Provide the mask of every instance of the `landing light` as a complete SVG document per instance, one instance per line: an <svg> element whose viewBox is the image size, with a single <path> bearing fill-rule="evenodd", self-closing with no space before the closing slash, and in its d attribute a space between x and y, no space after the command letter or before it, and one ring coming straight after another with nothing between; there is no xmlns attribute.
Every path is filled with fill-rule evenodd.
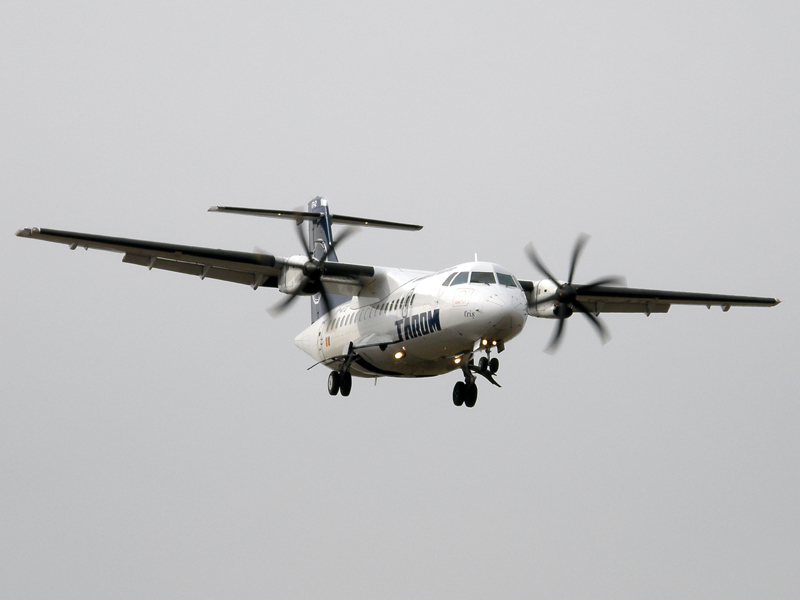
<svg viewBox="0 0 800 600"><path fill-rule="evenodd" d="M497 346L497 341L495 340L493 341L492 342L492 346Z"/></svg>
<svg viewBox="0 0 800 600"><path fill-rule="evenodd" d="M397 351L394 355L395 359L399 360L401 359L405 356L405 352L401 351Z"/></svg>
<svg viewBox="0 0 800 600"><path fill-rule="evenodd" d="M462 357L459 356L454 359L454 363L456 364L460 364L461 360L462 362Z"/></svg>
<svg viewBox="0 0 800 600"><path fill-rule="evenodd" d="M483 346L487 346L488 344L488 340L483 338L482 343Z"/></svg>

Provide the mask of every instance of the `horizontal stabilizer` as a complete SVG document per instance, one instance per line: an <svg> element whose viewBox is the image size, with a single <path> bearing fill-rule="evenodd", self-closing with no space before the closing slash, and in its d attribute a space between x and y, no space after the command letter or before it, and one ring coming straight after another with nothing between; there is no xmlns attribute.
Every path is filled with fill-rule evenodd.
<svg viewBox="0 0 800 600"><path fill-rule="evenodd" d="M298 211L291 211L267 209L254 209L248 208L215 206L208 209L212 212L223 212L253 216L288 219L299 223L305 221L316 221L322 217L321 213ZM352 226L371 227L415 231L421 230L422 226L418 225L371 219L332 214L330 216L333 223L343 224Z"/></svg>

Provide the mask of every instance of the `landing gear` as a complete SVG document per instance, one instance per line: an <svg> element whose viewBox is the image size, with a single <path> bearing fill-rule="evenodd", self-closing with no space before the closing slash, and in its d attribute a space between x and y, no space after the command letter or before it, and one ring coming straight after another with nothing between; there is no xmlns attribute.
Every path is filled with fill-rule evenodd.
<svg viewBox="0 0 800 600"><path fill-rule="evenodd" d="M345 397L349 396L352 386L352 376L348 371L340 375L340 391L341 395Z"/></svg>
<svg viewBox="0 0 800 600"><path fill-rule="evenodd" d="M464 382L460 381L455 384L453 391L453 402L455 406L459 406L463 405L466 397L466 390L467 386Z"/></svg>
<svg viewBox="0 0 800 600"><path fill-rule="evenodd" d="M334 396L339 393L343 396L349 396L352 388L352 375L348 372L341 373L337 371L333 371L329 374L328 383L328 391L330 395Z"/></svg>
<svg viewBox="0 0 800 600"><path fill-rule="evenodd" d="M494 377L499 368L499 361L497 357L491 357L491 348L482 348L487 354L478 359L472 355L462 355L462 359L459 363L465 379L456 383L453 390L453 401L456 406L464 405L471 409L476 404L478 392L476 382L476 375L482 376L495 386L500 387ZM498 342L497 346L498 352L502 351L502 343ZM464 360L465 356L469 360ZM477 360L477 364L473 361Z"/></svg>
<svg viewBox="0 0 800 600"><path fill-rule="evenodd" d="M466 386L466 397L464 401L464 405L469 408L471 408L475 406L477 399L478 391L477 386L474 382L470 385Z"/></svg>
<svg viewBox="0 0 800 600"><path fill-rule="evenodd" d="M497 357L489 359L488 355L479 359L478 365L478 369L480 373L486 373L487 371L494 374L498 371L499 367L499 361Z"/></svg>
<svg viewBox="0 0 800 600"><path fill-rule="evenodd" d="M339 391L341 383L341 378L340 374L336 371L332 371L329 375L328 382L328 391L331 396L335 396Z"/></svg>
<svg viewBox="0 0 800 600"><path fill-rule="evenodd" d="M470 383L460 381L455 384L453 391L453 401L456 406L466 405L469 409L476 405L478 390L474 380Z"/></svg>
<svg viewBox="0 0 800 600"><path fill-rule="evenodd" d="M497 372L499 368L499 361L497 357L491 359L488 363L488 367L490 372L493 374Z"/></svg>

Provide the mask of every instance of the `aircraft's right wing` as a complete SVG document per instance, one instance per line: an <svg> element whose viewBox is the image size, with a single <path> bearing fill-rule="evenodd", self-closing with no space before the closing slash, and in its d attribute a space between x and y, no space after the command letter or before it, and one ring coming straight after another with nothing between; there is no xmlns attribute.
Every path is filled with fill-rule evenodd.
<svg viewBox="0 0 800 600"><path fill-rule="evenodd" d="M74 250L79 247L123 253L123 262L185 274L249 285L255 289L262 287L278 287L278 280L283 269L288 266L302 267L302 263L294 265L287 259L270 255L190 246L47 229L27 228L16 232L17 236L65 244ZM343 287L350 286L357 289L369 283L374 274L374 267L341 263L325 263L323 278Z"/></svg>

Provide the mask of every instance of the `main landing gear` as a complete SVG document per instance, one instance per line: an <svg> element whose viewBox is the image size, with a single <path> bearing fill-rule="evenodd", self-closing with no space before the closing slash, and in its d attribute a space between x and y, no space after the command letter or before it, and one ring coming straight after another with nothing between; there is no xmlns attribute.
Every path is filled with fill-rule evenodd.
<svg viewBox="0 0 800 600"><path fill-rule="evenodd" d="M483 376L493 384L500 387L492 375L496 374L499 368L499 361L497 357L489 359L489 353L487 349L487 355L480 358L476 366L472 358L468 361L462 362L462 370L464 374L464 381L460 381L455 384L453 391L453 402L456 406L460 406L464 405L471 409L476 404L478 392L476 382L476 374Z"/></svg>
<svg viewBox="0 0 800 600"><path fill-rule="evenodd" d="M457 382L453 390L453 401L456 406L466 405L469 408L474 407L477 400L478 390L473 378L473 381L469 383L461 381Z"/></svg>
<svg viewBox="0 0 800 600"><path fill-rule="evenodd" d="M329 374L328 383L328 391L330 395L335 396L339 392L343 396L349 396L352 386L352 375L348 372L341 373L337 371L333 371Z"/></svg>
<svg viewBox="0 0 800 600"><path fill-rule="evenodd" d="M333 396L340 392L342 396L349 396L352 388L352 377L349 371L349 367L356 357L355 349L353 343L351 342L344 362L340 365L336 371L332 371L329 375L328 382L328 393Z"/></svg>

